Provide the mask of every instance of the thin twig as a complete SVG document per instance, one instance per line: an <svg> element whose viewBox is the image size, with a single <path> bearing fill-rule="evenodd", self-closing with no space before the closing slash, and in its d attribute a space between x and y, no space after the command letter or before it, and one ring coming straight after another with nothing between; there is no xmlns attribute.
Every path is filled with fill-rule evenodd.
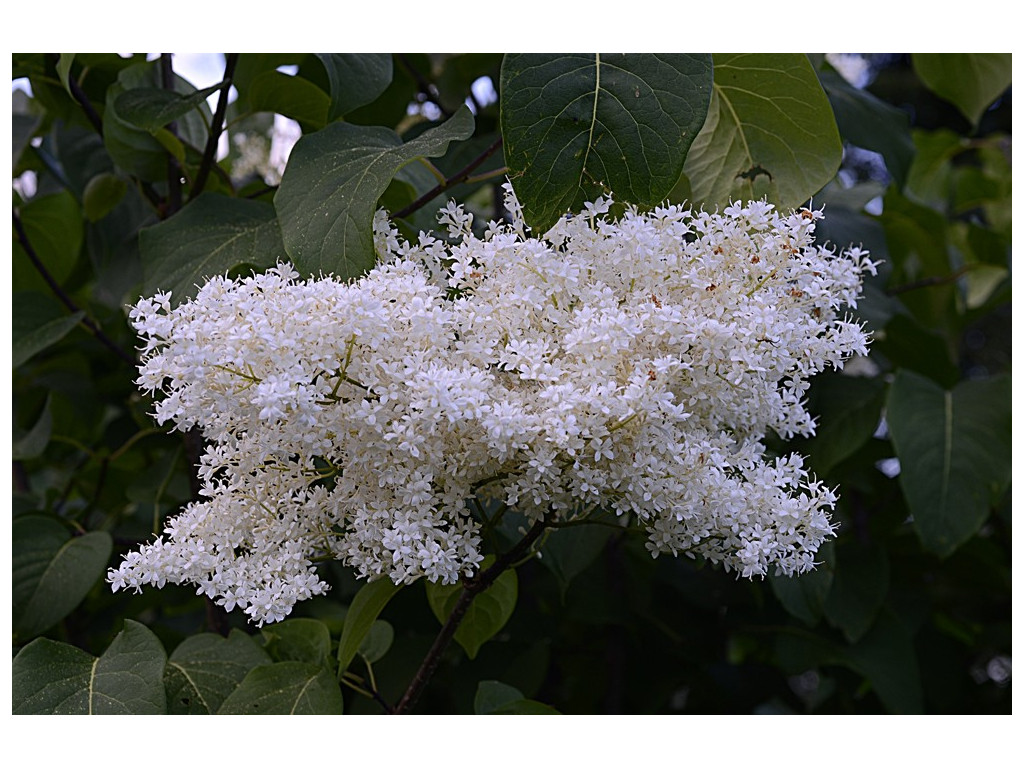
<svg viewBox="0 0 1024 768"><path fill-rule="evenodd" d="M59 285L39 258L28 238L16 209L12 214L14 228L17 234L20 244L37 270L60 301L73 313L82 311L78 306ZM125 351L106 335L93 320L85 315L80 322L87 329L102 343L122 359L134 367L136 363L135 357Z"/></svg>
<svg viewBox="0 0 1024 768"><path fill-rule="evenodd" d="M190 199L196 197L203 191L213 165L220 136L222 132L227 108L229 91L231 86L236 65L239 57L239 53L228 53L226 57L224 77L215 112L201 164L191 191Z"/></svg>
<svg viewBox="0 0 1024 768"><path fill-rule="evenodd" d="M498 137L492 144L460 171L451 177L444 180L435 187L410 204L393 215L394 218L403 218L421 208L449 188L468 179L474 170L482 164L502 146L502 138Z"/></svg>
<svg viewBox="0 0 1024 768"><path fill-rule="evenodd" d="M392 714L405 714L414 706L426 684L435 672L441 657L465 616L466 612L476 595L484 591L505 571L523 556L546 528L546 522L542 520L536 522L523 538L514 547L497 559L491 567L474 577L463 580L463 589L451 613L436 638L400 701L393 709Z"/></svg>
<svg viewBox="0 0 1024 768"><path fill-rule="evenodd" d="M431 83L414 67L405 54L396 54L400 63L408 72L416 82L420 92L424 96L426 101L435 105L446 118L452 116L453 112L449 110L440 102L436 87Z"/></svg>
<svg viewBox="0 0 1024 768"><path fill-rule="evenodd" d="M103 125L102 120L89 99L75 78L68 72L68 87L72 96L79 104L82 108L87 118L97 132L103 135ZM50 54L51 59L58 63L59 60L59 54Z"/></svg>
<svg viewBox="0 0 1024 768"><path fill-rule="evenodd" d="M914 290L955 282L976 266L973 264L967 264L952 274L945 276L934 276L928 277L898 286L886 289L885 293L889 296L893 296Z"/></svg>

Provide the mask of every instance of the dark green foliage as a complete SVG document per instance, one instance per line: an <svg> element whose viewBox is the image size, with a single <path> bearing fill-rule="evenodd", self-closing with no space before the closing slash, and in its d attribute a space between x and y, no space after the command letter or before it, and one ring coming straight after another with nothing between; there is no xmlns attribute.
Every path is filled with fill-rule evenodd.
<svg viewBox="0 0 1024 768"><path fill-rule="evenodd" d="M305 275L358 276L373 266L372 218L379 207L389 209L406 236L433 225L436 210L454 198L485 220L503 216L499 186L509 175L536 232L609 190L617 203L648 207L666 198L711 207L762 195L781 206L828 205L817 234L838 249L860 245L884 262L853 313L875 333L869 360L815 378L807 398L819 424L813 439L770 442L769 451L802 453L818 479L840 489L837 539L818 552L819 568L803 577L748 582L694 560L649 557L642 533L607 514L594 525L551 528L534 549L476 597L412 711L422 713L1009 713L1012 699L1004 667L1011 653L1010 323L1011 151L1009 55L937 54L885 58L867 89L850 86L822 59L796 55L240 54L231 79L239 98L227 109L232 135L260 138L275 113L295 119L303 131L277 188L234 142L219 164L204 159L218 86L198 90L177 75L165 89L156 62L110 54L15 54L13 70L33 91L13 98L13 172L35 174L35 191L15 191L12 251L13 445L12 555L13 703L14 713L379 713L399 702L462 592L462 586L365 584L336 562L321 565L332 592L300 605L286 621L257 629L183 587L112 593L103 576L196 495L201 436L155 426L150 402L135 389L135 344L125 309L141 296L169 290L179 303L209 276L243 274L289 260ZM489 558L512 549L529 523L512 513L487 525ZM484 76L496 91L493 102L469 93Z"/></svg>

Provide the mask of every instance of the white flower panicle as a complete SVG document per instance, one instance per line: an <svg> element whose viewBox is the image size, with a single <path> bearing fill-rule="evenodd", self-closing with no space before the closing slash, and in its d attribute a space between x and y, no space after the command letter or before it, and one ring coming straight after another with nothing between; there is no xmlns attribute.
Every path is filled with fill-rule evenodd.
<svg viewBox="0 0 1024 768"><path fill-rule="evenodd" d="M607 199L588 205L585 214L564 218L541 239L529 236L509 187L510 224L489 223L480 237L473 232L471 215L452 203L440 214L448 238L421 233L416 243L404 242L382 212L374 222L379 265L359 280L303 279L286 263L246 279L213 278L191 300L173 308L168 293L139 301L130 314L144 344L138 386L158 395L155 418L183 430L199 426L207 442L200 469L204 497L170 521L162 538L129 555L108 577L114 589L188 582L227 608L240 607L258 624L283 619L295 602L326 591L313 563L338 558L365 578L452 583L474 572L483 558L474 498L514 506L532 520L573 521L602 510L643 525L651 553L698 555L745 576L807 571L820 545L833 534L834 492L811 478L799 455L767 460L762 441L769 429L787 437L814 433L803 399L813 375L867 349L867 334L842 311L856 304L863 275L876 267L860 249L836 255L812 241L819 210L781 214L764 201L730 206L719 215L672 205L610 219Z"/></svg>

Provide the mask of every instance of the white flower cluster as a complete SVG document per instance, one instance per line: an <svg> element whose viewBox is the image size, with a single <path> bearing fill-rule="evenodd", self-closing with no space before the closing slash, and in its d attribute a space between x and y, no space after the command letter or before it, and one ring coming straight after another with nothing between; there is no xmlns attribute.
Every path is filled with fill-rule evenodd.
<svg viewBox="0 0 1024 768"><path fill-rule="evenodd" d="M168 293L141 300L130 317L145 342L139 387L162 394L155 407L158 422L200 428L208 444L200 468L205 499L189 505L155 542L130 555L107 576L114 589L188 582L229 609L238 606L259 623L281 620L296 602L327 589L314 570L317 559L339 558L367 579L456 581L481 563L481 499L513 506L532 520L576 521L599 509L633 519L649 531L649 551L700 555L746 576L804 572L833 530L828 514L836 495L809 476L799 455L767 460L761 440L770 429L784 436L811 434L815 426L802 401L812 375L867 349L864 329L838 314L857 300L863 272L875 269L865 253L855 249L840 255L813 244L816 210L781 215L763 201L729 207L720 215L671 206L609 218L606 199L562 220L542 238L529 237L510 189L511 225L492 223L477 237L469 214L453 204L441 213L447 239L421 233L417 243L404 242L382 213L375 224L379 265L359 280L303 279L287 264L241 280L211 279L191 301L172 307Z"/></svg>

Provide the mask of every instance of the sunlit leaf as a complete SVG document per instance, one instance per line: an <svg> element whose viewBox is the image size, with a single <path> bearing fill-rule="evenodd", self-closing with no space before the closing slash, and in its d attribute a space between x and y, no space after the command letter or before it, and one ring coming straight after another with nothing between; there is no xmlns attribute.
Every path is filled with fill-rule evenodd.
<svg viewBox="0 0 1024 768"><path fill-rule="evenodd" d="M805 54L714 54L714 90L706 122L687 155L684 170L692 185L693 202L722 207L733 201L765 198L783 208L793 208L803 203L834 177L842 158L842 146L831 107Z"/></svg>

